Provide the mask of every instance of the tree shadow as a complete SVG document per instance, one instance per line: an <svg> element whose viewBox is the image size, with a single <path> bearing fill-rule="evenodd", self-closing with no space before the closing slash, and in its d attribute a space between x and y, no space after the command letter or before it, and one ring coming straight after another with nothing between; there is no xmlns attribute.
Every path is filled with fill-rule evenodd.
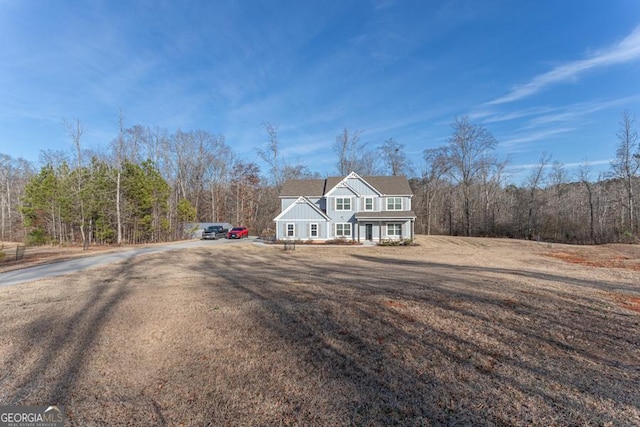
<svg viewBox="0 0 640 427"><path fill-rule="evenodd" d="M277 254L266 260L241 260L248 265L238 268L239 262L224 255L204 266L224 281L216 286L265 302L264 308L272 313L255 320L258 326L277 335L296 357L301 357L336 382L348 383L355 395L331 397L346 423L354 425L433 424L505 424L592 423L594 417L605 422L621 422L617 411L595 415L579 394L589 395L589 399L613 402L613 406L640 409L639 396L635 386L640 379L639 365L632 355L633 343L626 343L626 360L621 360L615 351L623 340L633 335L634 323L621 314L593 311L594 299L556 292L552 306L571 305L560 312L548 312L550 294L533 295L521 293L515 288L516 298L505 298L504 288L509 276L524 275L538 280L599 289L621 289L618 284L579 280L551 274L495 268L468 267L352 254L353 261L345 260L336 263L295 255L279 258ZM409 305L442 313L461 324L478 325L478 335L488 335L503 347L515 349L509 353L449 331L441 325L412 315ZM535 402L546 402L546 411L508 408L502 395L506 390ZM590 350L589 342L592 336L603 336L611 352ZM553 388L583 388L580 393L564 395ZM501 282L487 282L486 272L505 276ZM458 381L451 382L452 375L441 375L440 369L450 369ZM601 372L603 368L618 371L614 378ZM415 350L417 354L403 351L402 347ZM574 339L560 339L570 334L576 335ZM292 292L292 282L301 284ZM615 384L615 390L609 390L606 384ZM535 419L542 412L547 419ZM508 316L508 324L499 316ZM617 325L610 326L613 317ZM360 328L355 322L369 327Z"/></svg>
<svg viewBox="0 0 640 427"><path fill-rule="evenodd" d="M136 262L133 258L121 263L115 274L116 280L101 280L92 278L92 272L88 271L81 276L73 277L69 280L88 283L89 294L80 309L68 315L63 312L52 313L35 319L26 324L21 332L15 334L24 337L24 344L17 348L14 355L8 358L8 365L16 367L36 346L38 355L22 375L14 387L15 391L8 396L8 404L16 405L39 404L66 405L93 346L111 315L116 309L130 294L128 283ZM14 372L6 372L0 383L4 383ZM62 284L58 286L72 286L73 283Z"/></svg>

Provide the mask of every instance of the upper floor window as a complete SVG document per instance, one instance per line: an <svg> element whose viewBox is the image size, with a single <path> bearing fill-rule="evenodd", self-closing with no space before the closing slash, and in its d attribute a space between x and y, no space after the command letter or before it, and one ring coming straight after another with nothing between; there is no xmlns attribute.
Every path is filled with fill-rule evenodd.
<svg viewBox="0 0 640 427"><path fill-rule="evenodd" d="M350 197L346 197L342 198L337 196L336 201L336 210L339 211L347 211L351 210L351 199Z"/></svg>
<svg viewBox="0 0 640 427"><path fill-rule="evenodd" d="M365 197L364 200L364 206L363 210L367 211L371 211L374 209L373 206L373 197Z"/></svg>
<svg viewBox="0 0 640 427"><path fill-rule="evenodd" d="M387 200L387 210L391 211L392 210L402 210L402 198L400 197L388 197Z"/></svg>

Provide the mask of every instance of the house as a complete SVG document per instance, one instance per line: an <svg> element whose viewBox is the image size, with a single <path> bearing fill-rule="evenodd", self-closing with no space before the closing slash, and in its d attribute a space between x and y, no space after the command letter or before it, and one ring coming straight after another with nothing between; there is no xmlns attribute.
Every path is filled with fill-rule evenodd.
<svg viewBox="0 0 640 427"><path fill-rule="evenodd" d="M289 180L284 183L280 194L281 204L281 212L274 220L276 224L276 240L316 240L320 241L341 238L358 241L379 241L387 239L414 239L415 215L411 208L412 192L405 176L380 176L362 177L353 172L345 177L332 177L321 179Z"/></svg>

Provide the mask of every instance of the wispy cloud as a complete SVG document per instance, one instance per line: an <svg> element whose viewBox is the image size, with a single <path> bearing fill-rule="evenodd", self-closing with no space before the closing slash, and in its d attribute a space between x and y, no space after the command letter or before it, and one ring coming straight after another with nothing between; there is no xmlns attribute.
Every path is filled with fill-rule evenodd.
<svg viewBox="0 0 640 427"><path fill-rule="evenodd" d="M518 136L514 137L504 140L503 145L507 147L512 147L521 144L533 142L547 139L551 137L569 132L575 131L575 128L571 127L562 128L549 129L537 132L529 133L523 136Z"/></svg>
<svg viewBox="0 0 640 427"><path fill-rule="evenodd" d="M588 58L569 62L558 66L548 72L535 76L530 82L517 86L508 94L487 103L487 105L494 105L507 103L519 100L533 95L541 91L551 85L565 81L574 79L579 75L591 69L610 66L640 60L640 24L626 37L622 41L607 49L597 52Z"/></svg>
<svg viewBox="0 0 640 427"><path fill-rule="evenodd" d="M635 95L602 101L576 103L554 107L546 106L526 108L518 110L503 111L499 111L498 107L488 108L485 106L470 113L469 115L472 119L481 121L483 124L487 124L513 121L522 119L525 122L520 126L523 128L536 128L546 124L562 122L568 122L576 124L587 117L600 111L615 108L634 103L640 100L640 95Z"/></svg>

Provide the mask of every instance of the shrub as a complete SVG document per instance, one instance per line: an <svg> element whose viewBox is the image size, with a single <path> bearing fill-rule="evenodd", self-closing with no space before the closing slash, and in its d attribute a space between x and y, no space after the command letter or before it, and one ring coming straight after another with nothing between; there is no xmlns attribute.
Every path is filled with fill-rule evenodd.
<svg viewBox="0 0 640 427"><path fill-rule="evenodd" d="M378 244L380 246L407 246L414 245L414 243L413 239L407 238L403 239L385 239L381 240Z"/></svg>
<svg viewBox="0 0 640 427"><path fill-rule="evenodd" d="M48 242L47 236L41 228L35 228L27 234L26 241L27 246L33 246L42 245Z"/></svg>
<svg viewBox="0 0 640 427"><path fill-rule="evenodd" d="M332 240L328 240L324 243L328 244L347 245L354 245L358 244L358 242L354 240L349 240L343 237L339 237L341 238L330 239Z"/></svg>

